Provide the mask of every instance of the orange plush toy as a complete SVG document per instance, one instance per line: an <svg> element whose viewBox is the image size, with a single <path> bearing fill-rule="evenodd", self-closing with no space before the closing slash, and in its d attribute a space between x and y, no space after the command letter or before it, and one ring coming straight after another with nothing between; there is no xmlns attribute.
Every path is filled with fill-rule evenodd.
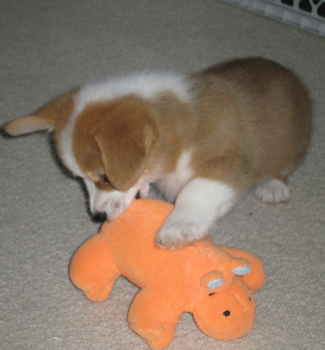
<svg viewBox="0 0 325 350"><path fill-rule="evenodd" d="M209 238L196 242L181 249L172 251L156 248L154 241L155 235L173 209L173 205L153 199L135 200L126 213L110 223L104 223L99 233L87 240L77 251L71 260L70 271L71 280L91 301L103 301L108 298L117 277L121 275L125 277L141 289L131 304L128 316L129 326L148 342L149 346L154 349L162 349L167 347L173 339L176 325L183 312L191 312L198 326L205 334L216 339L229 340L238 338L249 332L253 326L255 315L255 302L252 293L263 285L265 277L261 260L247 251L217 245Z"/></svg>

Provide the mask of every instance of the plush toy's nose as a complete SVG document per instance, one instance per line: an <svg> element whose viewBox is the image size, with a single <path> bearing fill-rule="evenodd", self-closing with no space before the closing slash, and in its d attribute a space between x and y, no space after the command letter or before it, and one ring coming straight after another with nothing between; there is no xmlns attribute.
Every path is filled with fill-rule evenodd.
<svg viewBox="0 0 325 350"><path fill-rule="evenodd" d="M106 212L96 212L93 214L93 218L95 221L102 222L107 220L107 216Z"/></svg>

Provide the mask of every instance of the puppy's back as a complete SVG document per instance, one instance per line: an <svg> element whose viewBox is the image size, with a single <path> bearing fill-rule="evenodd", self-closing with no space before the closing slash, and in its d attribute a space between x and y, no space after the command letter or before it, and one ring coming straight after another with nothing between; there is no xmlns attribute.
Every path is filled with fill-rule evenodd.
<svg viewBox="0 0 325 350"><path fill-rule="evenodd" d="M233 166L234 172L241 171L247 173L246 182L255 183L266 178L288 174L297 167L304 157L311 134L311 125L312 107L307 91L296 75L289 70L274 62L260 58L248 58L235 60L216 65L192 76L195 82L195 90L198 97L197 102L197 110L201 117L201 122L198 134L198 144L213 138L214 142L202 147L202 152L198 156L202 162L203 158L209 163L213 157L225 158L231 154L234 162L239 162L238 166Z"/></svg>

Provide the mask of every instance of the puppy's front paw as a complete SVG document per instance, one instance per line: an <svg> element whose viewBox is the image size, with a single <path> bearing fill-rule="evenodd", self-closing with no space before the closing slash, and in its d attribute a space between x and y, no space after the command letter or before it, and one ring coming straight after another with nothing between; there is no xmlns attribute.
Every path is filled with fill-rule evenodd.
<svg viewBox="0 0 325 350"><path fill-rule="evenodd" d="M196 240L199 240L207 235L205 228L193 220L189 221L184 218L179 217L171 215L172 216L168 217L165 223L159 231L157 235L155 240L157 245L161 248L174 249L178 249Z"/></svg>

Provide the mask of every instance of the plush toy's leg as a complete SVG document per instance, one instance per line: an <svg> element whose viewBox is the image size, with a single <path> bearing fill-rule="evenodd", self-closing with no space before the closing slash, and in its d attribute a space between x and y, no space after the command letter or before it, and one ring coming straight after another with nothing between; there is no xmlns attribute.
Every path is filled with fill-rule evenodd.
<svg viewBox="0 0 325 350"><path fill-rule="evenodd" d="M250 289L253 292L261 288L265 281L265 274L263 270L263 264L262 260L255 255L247 251L241 249L223 246L219 245L219 247L236 258L245 258L250 262L250 266L252 270L252 272L244 276L240 276L240 278Z"/></svg>
<svg viewBox="0 0 325 350"><path fill-rule="evenodd" d="M75 286L82 290L88 298L93 301L103 301L108 298L116 279L120 274L112 258L108 248L102 236L97 234L87 241L77 250L72 259L70 265L70 277Z"/></svg>
<svg viewBox="0 0 325 350"><path fill-rule="evenodd" d="M145 288L139 292L132 303L129 311L128 320L131 329L144 338L152 349L158 350L166 348L171 342L174 336L176 325L183 311L177 311L177 309L171 300L166 296L149 288Z"/></svg>

